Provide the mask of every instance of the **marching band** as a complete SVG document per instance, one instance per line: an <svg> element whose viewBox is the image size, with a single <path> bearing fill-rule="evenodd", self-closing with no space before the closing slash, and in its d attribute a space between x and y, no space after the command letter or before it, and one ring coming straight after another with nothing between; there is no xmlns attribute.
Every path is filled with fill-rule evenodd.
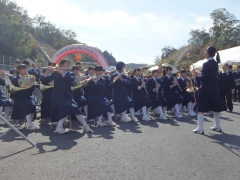
<svg viewBox="0 0 240 180"><path fill-rule="evenodd" d="M36 116L36 102L33 97L37 92L41 90L41 119L49 119L57 125L55 132L62 134L66 133L64 128L64 124L69 116L74 116L83 126L83 130L90 133L92 130L86 121L96 120L98 128L108 126L114 127L117 125L112 121L112 116L120 117L121 121L126 123L132 121L136 123L139 121L135 116L139 112L142 121L149 121L154 119L150 114L150 110L159 114L159 119L164 120L168 120L167 111L171 110L175 112L175 118L183 118L182 107L187 107L189 117L197 116L198 122L198 126L193 132L200 134L204 134L204 129L203 124L205 112L212 111L214 116L215 124L211 129L218 132L222 131L220 124L220 112L228 109L231 113L233 109L232 94L236 102L238 91L238 98L240 98L240 65L235 73L229 71L229 66L226 64L222 66L223 71L219 73L218 66L220 62L220 58L217 51L214 47L208 47L204 55L208 60L203 66L201 73L193 71L181 70L179 76L172 73L172 67L168 66L150 71L145 69L137 68L130 72L126 73L124 62L118 62L116 67L111 66L105 69L101 66L89 67L86 75L81 69L81 63L77 62L75 66L71 67L70 62L66 59L61 60L58 67L50 62L48 67L44 68L42 75L34 63L32 69L28 70L29 63L26 59L21 65L19 61L15 61L14 67L10 72L11 76L9 76L11 81L9 89L12 104L0 91L0 113L4 112L4 116L9 122L13 119L26 119L26 129L33 130L39 129L32 122ZM6 74L3 70L0 70L0 85L4 86ZM38 81L41 87L36 90L36 82ZM10 117L10 107L12 107L11 120ZM0 120L0 125L5 123ZM214 60L215 54L217 54L216 60ZM130 114L130 118L125 114ZM105 117L107 121L103 121Z"/></svg>

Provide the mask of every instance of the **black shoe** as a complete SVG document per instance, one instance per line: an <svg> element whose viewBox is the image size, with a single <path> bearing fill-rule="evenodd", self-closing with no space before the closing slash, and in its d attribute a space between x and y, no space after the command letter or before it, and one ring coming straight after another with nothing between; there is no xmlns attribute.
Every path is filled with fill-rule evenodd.
<svg viewBox="0 0 240 180"><path fill-rule="evenodd" d="M232 110L232 109L228 111L230 112L234 111Z"/></svg>

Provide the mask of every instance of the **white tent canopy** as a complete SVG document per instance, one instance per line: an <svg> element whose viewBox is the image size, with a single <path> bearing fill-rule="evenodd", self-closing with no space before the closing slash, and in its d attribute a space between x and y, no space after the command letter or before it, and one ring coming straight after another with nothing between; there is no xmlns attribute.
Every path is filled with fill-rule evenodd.
<svg viewBox="0 0 240 180"><path fill-rule="evenodd" d="M161 65L164 66L168 66L172 67L173 71L171 72L176 73L179 71L177 69L170 65L166 63ZM150 71L158 69L158 66L154 66L149 69Z"/></svg>
<svg viewBox="0 0 240 180"><path fill-rule="evenodd" d="M240 46L239 46L232 48L219 51L220 58L221 60L221 64L228 63L236 63L240 62ZM193 66L191 66L191 69L201 69L203 64L204 63L208 60L205 59L203 60L201 60L193 64Z"/></svg>

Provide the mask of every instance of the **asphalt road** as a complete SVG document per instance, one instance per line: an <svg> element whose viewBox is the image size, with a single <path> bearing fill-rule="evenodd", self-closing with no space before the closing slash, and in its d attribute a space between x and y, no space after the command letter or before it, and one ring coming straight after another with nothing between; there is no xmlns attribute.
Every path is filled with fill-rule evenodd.
<svg viewBox="0 0 240 180"><path fill-rule="evenodd" d="M7 135L0 139L0 179L3 180L33 180L48 180L55 179L59 180L66 179L70 180L75 179L86 180L113 180L117 179L142 180L189 180L193 179L200 180L240 180L240 103L235 103L234 109L233 113L225 112L221 113L221 125L223 129L223 133L213 132L208 128L214 124L212 116L207 116L205 120L205 135L194 134L192 131L197 125L197 119L185 117L181 119L177 119L173 118L166 121L159 120L155 120L148 122L132 123L123 123L116 121L118 125L116 128L107 127L103 128L97 128L93 127L94 133L90 134L85 134L77 121L73 123L74 130L62 135L54 133L49 124L45 123L39 124L39 120L35 120L34 124L40 125L40 129L34 132L24 129L23 125L18 129L37 144L33 149L30 144L25 141L14 132L10 131ZM7 130L7 126L0 126L0 132Z"/></svg>

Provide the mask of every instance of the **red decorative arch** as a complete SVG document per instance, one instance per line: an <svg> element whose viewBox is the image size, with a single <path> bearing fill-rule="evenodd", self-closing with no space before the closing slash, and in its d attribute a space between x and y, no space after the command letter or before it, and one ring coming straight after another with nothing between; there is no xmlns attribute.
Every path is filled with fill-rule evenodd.
<svg viewBox="0 0 240 180"><path fill-rule="evenodd" d="M109 66L108 62L101 52L100 52L96 49L92 47L86 45L80 44L75 44L71 45L64 47L55 53L51 60L51 62L56 63L56 64L62 59L66 56L70 54L78 53L82 54L86 54L90 56L100 64L103 68L107 68Z"/></svg>

